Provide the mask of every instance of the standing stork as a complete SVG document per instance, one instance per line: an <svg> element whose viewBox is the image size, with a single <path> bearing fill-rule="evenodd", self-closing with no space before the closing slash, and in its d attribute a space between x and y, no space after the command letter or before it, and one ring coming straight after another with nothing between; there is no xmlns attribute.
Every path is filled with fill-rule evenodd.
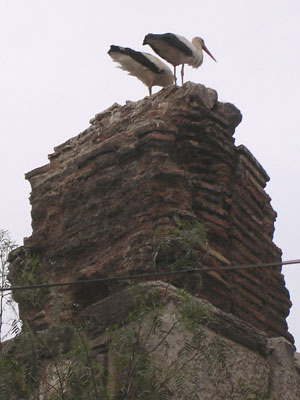
<svg viewBox="0 0 300 400"><path fill-rule="evenodd" d="M203 49L215 62L216 60L206 47L203 39L199 37L194 37L191 42L184 37L173 33L157 34L150 34L145 35L143 45L147 44L161 57L174 66L174 74L175 86L177 82L176 73L176 66L182 65L181 72L181 81L183 85L184 68L184 64L188 64L197 69L203 62Z"/></svg>
<svg viewBox="0 0 300 400"><path fill-rule="evenodd" d="M114 61L120 64L119 68L126 71L131 75L136 77L144 83L149 88L149 95L152 95L152 86L160 86L165 87L174 83L174 78L171 70L167 65L156 57L150 54L136 51L130 48L111 45L110 49L108 53Z"/></svg>

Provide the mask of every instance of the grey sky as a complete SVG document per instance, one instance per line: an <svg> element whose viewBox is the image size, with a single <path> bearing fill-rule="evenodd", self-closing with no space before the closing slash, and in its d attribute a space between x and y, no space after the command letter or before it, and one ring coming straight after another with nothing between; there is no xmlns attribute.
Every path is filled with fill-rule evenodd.
<svg viewBox="0 0 300 400"><path fill-rule="evenodd" d="M24 179L24 173L47 163L47 155L58 145L88 127L89 119L115 102L122 104L127 100L137 101L147 95L147 88L139 81L116 68L107 53L111 43L153 53L148 46L141 46L146 33L175 32L189 39L201 35L218 63L205 56L203 65L199 69L185 68L185 80L201 83L218 91L219 100L234 103L242 112L244 118L235 135L236 143L246 145L270 175L271 180L266 189L272 200L273 207L278 213L274 241L283 251L283 260L300 258L298 225L300 221L299 198L299 154L300 150L299 119L300 91L299 85L300 57L300 4L298 0L225 0L188 0L116 1L104 2L100 0L0 0L0 138L1 188L0 228L9 230L12 238L22 244L23 237L31 235L29 195L30 187ZM300 294L298 288L300 277L300 266L290 266L283 269L294 306L288 320L291 332L300 346L300 324L297 318L300 308Z"/></svg>

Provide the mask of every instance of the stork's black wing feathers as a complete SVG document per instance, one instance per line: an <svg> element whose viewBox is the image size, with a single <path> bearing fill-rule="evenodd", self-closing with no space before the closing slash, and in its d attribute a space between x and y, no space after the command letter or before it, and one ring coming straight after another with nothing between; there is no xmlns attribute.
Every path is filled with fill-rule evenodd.
<svg viewBox="0 0 300 400"><path fill-rule="evenodd" d="M127 47L123 47L112 45L111 45L110 49L108 52L109 55L111 52L115 52L127 55L129 56L137 62L143 65L148 68L153 72L158 74L164 72L158 68L154 63L141 52L139 52Z"/></svg>
<svg viewBox="0 0 300 400"><path fill-rule="evenodd" d="M144 39L144 43L142 44L149 44L153 49L156 53L157 52L160 56L159 51L155 45L155 41L162 41L169 44L182 52L188 56L193 56L193 52L192 49L179 39L175 34L170 33L166 33L164 34L147 34Z"/></svg>

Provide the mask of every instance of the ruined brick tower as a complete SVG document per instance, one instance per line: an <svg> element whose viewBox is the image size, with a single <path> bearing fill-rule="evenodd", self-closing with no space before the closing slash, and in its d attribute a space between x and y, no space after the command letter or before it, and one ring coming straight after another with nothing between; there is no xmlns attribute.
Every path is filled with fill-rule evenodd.
<svg viewBox="0 0 300 400"><path fill-rule="evenodd" d="M57 282L116 276L154 271L153 263L154 253L153 236L156 228L163 225L172 225L174 215L206 223L209 252L204 264L210 267L233 264L253 264L263 262L281 262L281 252L272 241L276 214L270 204L270 198L264 189L269 177L262 167L244 146L235 146L233 136L236 126L241 122L241 113L231 104L218 102L216 92L199 85L187 83L182 87L172 87L135 103L129 102L123 107L116 104L95 117L87 130L57 147L49 157L50 163L26 174L31 186L32 224L33 232L31 237L25 239L23 247L16 252L11 262L11 280L13 284L24 263L24 253L39 254L38 279ZM293 343L293 337L288 333L286 320L291 304L280 267L259 269L203 273L203 290L197 294L219 308L238 317L265 332L270 337L282 336ZM119 290L118 284L102 283L89 286L62 288L70 308L76 303L81 310ZM21 317L38 331L52 324L49 302L46 298L38 307L29 309L20 303Z"/></svg>

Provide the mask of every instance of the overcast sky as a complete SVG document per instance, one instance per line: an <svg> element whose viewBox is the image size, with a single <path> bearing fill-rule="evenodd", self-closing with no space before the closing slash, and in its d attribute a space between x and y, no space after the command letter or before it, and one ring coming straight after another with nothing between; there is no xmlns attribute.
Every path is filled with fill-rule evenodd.
<svg viewBox="0 0 300 400"><path fill-rule="evenodd" d="M144 34L173 32L189 38L201 36L218 63L205 56L203 65L198 69L186 68L184 78L217 90L220 101L234 103L241 111L244 119L235 132L236 144L245 144L272 178L265 189L272 199L272 206L278 213L274 241L283 251L283 260L300 259L299 238L300 206L299 166L300 140L299 130L300 102L299 73L300 69L300 0L172 0L131 1L71 0L0 0L0 130L1 138L0 155L1 191L0 228L9 230L11 238L22 244L23 237L31 235L30 205L28 200L31 185L23 178L25 173L48 162L47 156L58 145L87 128L92 117L116 102L122 105L127 100L140 100L148 94L148 90L141 82L115 67L107 52L111 44L130 47L151 53L151 48L142 45ZM300 277L300 264L283 268L293 304L288 324L300 348L300 294L298 288Z"/></svg>

